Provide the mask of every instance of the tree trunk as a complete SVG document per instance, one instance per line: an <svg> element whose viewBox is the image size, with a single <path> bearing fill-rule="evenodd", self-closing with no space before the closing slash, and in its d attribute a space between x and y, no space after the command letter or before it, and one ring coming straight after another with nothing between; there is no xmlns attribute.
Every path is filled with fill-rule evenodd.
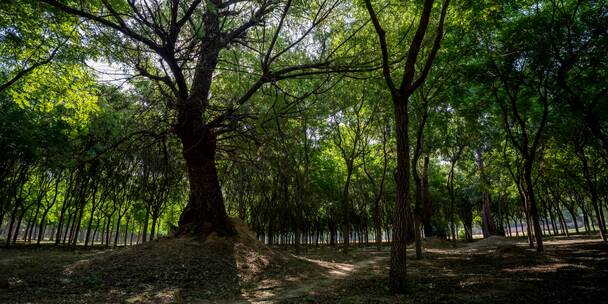
<svg viewBox="0 0 608 304"><path fill-rule="evenodd" d="M479 172L480 176L481 190L481 205L482 227L483 237L487 238L493 235L496 235L496 230L494 222L491 215L490 206L490 195L487 189L489 186L485 176L483 156L481 149L476 149L476 159Z"/></svg>
<svg viewBox="0 0 608 304"><path fill-rule="evenodd" d="M604 222L603 213L599 206L597 190L593 179L590 172L588 163L587 158L584 152L584 147L579 147L578 155L583 165L583 171L587 185L591 198L591 202L595 212L597 221L599 228L601 237L604 242L608 242L608 237L605 228L606 226Z"/></svg>
<svg viewBox="0 0 608 304"><path fill-rule="evenodd" d="M36 244L39 245L41 242L43 238L43 234L45 226L45 223L47 215L51 208L49 208L44 210L42 215L40 221L38 232L37 240Z"/></svg>
<svg viewBox="0 0 608 304"><path fill-rule="evenodd" d="M391 291L399 293L405 292L406 288L406 251L407 229L407 208L409 188L409 176L410 172L409 161L409 136L408 132L409 116L408 111L407 98L399 98L396 95L393 99L396 127L397 151L396 185L397 191L394 211L393 232L393 239L391 245L390 267L389 274L389 286Z"/></svg>
<svg viewBox="0 0 608 304"><path fill-rule="evenodd" d="M414 233L415 247L416 259L422 259L422 244L421 231L420 226L422 218L421 210L422 200L422 182L419 175L417 165L418 161L418 157L415 152L412 161L412 174L414 181L415 189L414 199L415 197L413 217L414 227Z"/></svg>
<svg viewBox="0 0 608 304"><path fill-rule="evenodd" d="M149 240L151 241L155 239L156 235L156 227L158 216L154 214L152 214L152 223Z"/></svg>
<svg viewBox="0 0 608 304"><path fill-rule="evenodd" d="M455 217L455 203L454 182L453 184L454 178L454 168L456 163L456 159L454 157L451 161L450 169L448 177L448 189L450 201L449 209L450 233L451 231L452 240L456 240Z"/></svg>
<svg viewBox="0 0 608 304"><path fill-rule="evenodd" d="M57 229L55 239L55 245L59 245L60 239L61 239L61 235L64 217L65 216L65 212L67 209L67 203L68 205L67 199L64 199L64 200L60 214Z"/></svg>
<svg viewBox="0 0 608 304"><path fill-rule="evenodd" d="M128 237L129 229L130 216L128 216L127 215L125 228L124 243L125 248L127 245L127 241Z"/></svg>
<svg viewBox="0 0 608 304"><path fill-rule="evenodd" d="M568 209L569 212L572 218L574 224L575 230L577 234L579 233L579 229L578 225L577 216L575 210L575 208L571 208L573 209Z"/></svg>
<svg viewBox="0 0 608 304"><path fill-rule="evenodd" d="M15 222L15 217L16 219L17 212L21 204L20 203L18 204L16 203L12 212L11 215L10 223L8 227L6 241L6 247L10 246L10 242L12 237L13 230ZM16 230L15 233L17 233Z"/></svg>
<svg viewBox="0 0 608 304"><path fill-rule="evenodd" d="M534 230L534 234L536 242L536 250L539 252L543 252L544 249L543 244L542 230L540 226L539 218L536 200L534 190L534 185L532 179L532 169L533 159L527 159L524 170L524 180L526 187L526 195L528 199L530 211L531 218Z"/></svg>
<svg viewBox="0 0 608 304"><path fill-rule="evenodd" d="M348 254L349 247L350 241L350 214L351 210L350 201L350 183L352 175L353 169L352 159L347 159L347 176L343 190L343 223L342 234L343 232L344 248L343 253Z"/></svg>
<svg viewBox="0 0 608 304"><path fill-rule="evenodd" d="M423 221L424 231L425 237L430 237L435 235L435 231L432 226L433 208L432 200L429 183L429 164L430 160L427 154L424 159L423 172L422 180L423 210Z"/></svg>
<svg viewBox="0 0 608 304"><path fill-rule="evenodd" d="M182 126L179 133L183 146L183 153L186 163L189 178L190 194L188 205L184 209L180 217L178 235L188 234L205 237L212 232L216 232L220 235L231 235L235 232L227 216L217 174L215 161L216 145L215 135L202 124L202 112L194 107L193 111L186 113L180 113L178 120Z"/></svg>
<svg viewBox="0 0 608 304"><path fill-rule="evenodd" d="M115 232L114 238L114 242L113 247L116 248L118 243L120 228L120 226L122 218L119 214L118 216L117 219L117 224L116 226L117 228ZM120 214L120 210L119 213Z"/></svg>
<svg viewBox="0 0 608 304"><path fill-rule="evenodd" d="M35 226L37 226L36 223L38 218L40 207L41 198L38 202L37 204L35 213L33 219L30 220L28 224L26 229L26 233L24 234L23 241L28 241L28 243L31 243L31 240L33 232Z"/></svg>

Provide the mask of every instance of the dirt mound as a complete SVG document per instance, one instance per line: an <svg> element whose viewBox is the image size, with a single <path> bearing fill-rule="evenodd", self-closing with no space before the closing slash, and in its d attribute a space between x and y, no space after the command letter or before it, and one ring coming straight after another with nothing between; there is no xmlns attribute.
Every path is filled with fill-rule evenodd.
<svg viewBox="0 0 608 304"><path fill-rule="evenodd" d="M438 248L440 249L455 248L459 246L454 242L443 238L437 237L426 237L423 243L425 248Z"/></svg>
<svg viewBox="0 0 608 304"><path fill-rule="evenodd" d="M288 276L302 268L303 261L285 253L274 251L258 241L244 223L233 221L238 234L232 237L222 237L212 234L203 242L192 238L169 238L161 239L125 249L107 253L102 253L92 258L80 261L65 268L64 273L69 281L82 287L104 288L108 290L109 302L120 298L120 302L145 303L172 302L190 298L203 299L238 299L242 288L248 288L270 276ZM116 290L121 290L122 294L112 294ZM313 271L316 267L309 265Z"/></svg>
<svg viewBox="0 0 608 304"><path fill-rule="evenodd" d="M510 240L505 237L501 236L491 236L482 240L476 241L468 245L467 247L474 249L481 249L496 248L500 246L504 246L511 245L515 242L514 240Z"/></svg>

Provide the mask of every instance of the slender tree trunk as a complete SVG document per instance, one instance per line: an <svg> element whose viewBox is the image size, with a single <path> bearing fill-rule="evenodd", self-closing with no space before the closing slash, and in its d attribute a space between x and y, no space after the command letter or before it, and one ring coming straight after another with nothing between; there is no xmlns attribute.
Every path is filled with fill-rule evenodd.
<svg viewBox="0 0 608 304"><path fill-rule="evenodd" d="M40 205L42 198L38 201L33 219L30 220L28 224L26 229L26 233L24 235L23 241L26 241L26 237L29 243L31 243L31 240L33 232L35 226L37 226L37 222L40 209Z"/></svg>
<svg viewBox="0 0 608 304"><path fill-rule="evenodd" d="M453 184L454 178L454 168L456 163L457 157L453 156L451 161L449 174L448 177L448 189L450 200L449 213L450 229L452 240L456 240L455 215L455 203L454 182Z"/></svg>
<svg viewBox="0 0 608 304"><path fill-rule="evenodd" d="M414 231L415 247L416 259L423 259L422 246L421 228L420 226L422 219L421 211L422 199L422 182L419 175L417 165L418 157L415 155L412 160L412 174L414 181L415 189L414 193L415 199L413 216L414 218Z"/></svg>
<svg viewBox="0 0 608 304"><path fill-rule="evenodd" d="M43 239L45 227L45 224L47 215L51 208L49 208L44 210L40 220L40 222L38 230L38 234L37 238L36 245L39 245Z"/></svg>
<svg viewBox="0 0 608 304"><path fill-rule="evenodd" d="M156 214L153 213L152 216L152 223L150 235L150 241L154 240L156 236L156 230L157 218L158 218Z"/></svg>
<svg viewBox="0 0 608 304"><path fill-rule="evenodd" d="M393 98L396 128L397 150L396 186L397 190L394 212L393 231L393 239L391 245L391 250L389 276L389 287L394 292L405 292L407 283L406 278L406 255L407 227L407 208L409 188L409 176L410 172L409 159L409 136L408 131L409 119L407 98Z"/></svg>
<svg viewBox="0 0 608 304"><path fill-rule="evenodd" d="M118 243L120 228L120 226L122 218L120 215L120 211L118 211L119 215L117 217L117 222L116 229L114 237L114 242L113 247L116 248Z"/></svg>
<svg viewBox="0 0 608 304"><path fill-rule="evenodd" d="M343 249L344 247L343 253L347 255L349 250L350 236L350 214L351 210L350 201L350 183L352 175L353 169L352 159L348 160L347 158L347 176L345 184L343 190L343 224L342 230L344 243Z"/></svg>
<svg viewBox="0 0 608 304"><path fill-rule="evenodd" d="M12 238L13 230L17 213L18 210L21 204L22 203L16 203L11 214L10 224L9 224L7 232L6 245L7 247L10 246L11 238ZM17 231L14 232L17 233ZM18 231L18 226L17 229Z"/></svg>
<svg viewBox="0 0 608 304"><path fill-rule="evenodd" d="M16 226L12 242L14 246L16 243L17 238L19 234L22 221L26 213L29 208L29 206L22 205L23 210L20 215L17 223Z"/></svg>
<svg viewBox="0 0 608 304"><path fill-rule="evenodd" d="M148 206L146 209L146 212L142 229L142 243L144 243L147 241L148 237L147 232L148 234L148 228L149 222L150 210Z"/></svg>
<svg viewBox="0 0 608 304"><path fill-rule="evenodd" d="M126 248L127 244L127 241L129 229L130 216L127 216L126 221L125 230L124 241L124 245Z"/></svg>
<svg viewBox="0 0 608 304"><path fill-rule="evenodd" d="M479 172L480 176L481 190L481 201L482 229L483 237L486 238L496 234L495 225L491 215L490 206L490 195L487 189L489 185L485 175L483 156L481 149L476 149L476 159Z"/></svg>
<svg viewBox="0 0 608 304"><path fill-rule="evenodd" d="M532 169L533 159L527 159L524 170L524 180L526 187L526 192L530 205L529 203L531 217L533 224L535 240L536 240L536 250L539 252L543 252L544 248L543 245L543 241L542 230L540 226L537 206L535 194L534 189L534 185L532 179Z"/></svg>
<svg viewBox="0 0 608 304"><path fill-rule="evenodd" d="M602 241L607 242L608 240L608 234L606 231L606 226L604 222L603 213L599 205L599 200L597 190L589 168L588 162L584 152L584 147L579 147L578 155L583 165L583 171L587 185L591 198L591 202L595 212L597 221L599 228Z"/></svg>
<svg viewBox="0 0 608 304"><path fill-rule="evenodd" d="M66 209L67 209L67 199L64 199L58 223L55 239L55 245L59 245L60 239L61 239L61 235L63 223L64 218Z"/></svg>
<svg viewBox="0 0 608 304"><path fill-rule="evenodd" d="M109 215L111 216L106 217L106 222L105 237L105 246L108 247L109 247L110 235L111 217L113 214Z"/></svg>
<svg viewBox="0 0 608 304"><path fill-rule="evenodd" d="M529 204L528 199L526 195L523 190L523 186L518 184L518 190L522 203L523 211L526 222L526 233L528 241L529 247L530 248L534 248L535 246L531 231L531 227L530 222L531 224L530 215ZM524 234L524 228L523 223L520 218L521 230L523 236Z"/></svg>
<svg viewBox="0 0 608 304"><path fill-rule="evenodd" d="M434 236L434 230L432 226L433 210L432 198L431 195L429 181L429 164L430 160L429 155L426 155L424 159L423 172L422 180L423 202L423 221L424 231L425 237L429 237Z"/></svg>

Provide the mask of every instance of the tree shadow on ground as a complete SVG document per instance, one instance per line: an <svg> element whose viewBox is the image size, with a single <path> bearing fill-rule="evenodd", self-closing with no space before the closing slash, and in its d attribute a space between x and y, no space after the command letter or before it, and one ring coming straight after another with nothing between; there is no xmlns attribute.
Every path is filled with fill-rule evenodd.
<svg viewBox="0 0 608 304"><path fill-rule="evenodd" d="M515 249L511 247L495 247L477 248L469 251L467 246L455 249L443 248L430 248L426 250L424 260L415 260L413 256L408 256L409 292L404 295L391 295L387 287L388 259L380 259L375 263L355 270L351 276L337 282L326 290L320 290L306 297L310 302L321 303L542 303L551 302L588 303L595 299L605 298L608 288L603 282L608 281L608 244L583 238L565 240L557 239L547 241L545 255L539 255L525 246L525 240L520 240ZM303 298L285 299L282 303L298 303Z"/></svg>
<svg viewBox="0 0 608 304"><path fill-rule="evenodd" d="M207 237L204 241L192 238L166 238L131 247L108 250L66 250L60 247L35 248L30 246L0 250L0 278L7 282L8 287L0 291L0 303L195 303L220 303L247 302L258 299L246 291L265 289L264 286L270 286L270 296L274 296L273 286L292 286L302 279L325 270L313 263L269 248L257 240L244 224L235 222L238 235L230 237L220 237L214 234ZM289 280L292 285L284 283Z"/></svg>
<svg viewBox="0 0 608 304"><path fill-rule="evenodd" d="M115 303L119 302L142 303L171 303L193 298L201 299L224 298L238 299L240 292L239 272L237 267L234 245L229 242L217 242L209 243L188 239L163 239L128 248L108 251L76 251L66 252L60 249L51 249L47 248L23 254L23 248L5 249L1 254L0 270L9 282L9 287L0 294L0 302L13 303L64 303L68 302L83 303Z"/></svg>

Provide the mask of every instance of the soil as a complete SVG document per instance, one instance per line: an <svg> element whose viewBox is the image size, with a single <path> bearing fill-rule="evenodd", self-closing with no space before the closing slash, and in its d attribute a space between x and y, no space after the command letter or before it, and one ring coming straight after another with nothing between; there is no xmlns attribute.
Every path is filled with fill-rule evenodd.
<svg viewBox="0 0 608 304"><path fill-rule="evenodd" d="M426 241L424 258L416 261L412 250L408 250L408 268L409 290L404 296L389 294L387 282L389 246L351 246L348 256L331 247L306 248L302 255L296 256L284 249L270 248L258 242L242 224L237 224L239 235L233 238L209 237L205 242L184 238L159 240L125 249L71 251L63 248L23 246L11 249L0 249L0 303L525 303L602 303L608 300L608 245L599 241L597 236L582 235L547 239L543 256L528 247L525 239L495 237L471 243L452 242L436 239Z"/></svg>

